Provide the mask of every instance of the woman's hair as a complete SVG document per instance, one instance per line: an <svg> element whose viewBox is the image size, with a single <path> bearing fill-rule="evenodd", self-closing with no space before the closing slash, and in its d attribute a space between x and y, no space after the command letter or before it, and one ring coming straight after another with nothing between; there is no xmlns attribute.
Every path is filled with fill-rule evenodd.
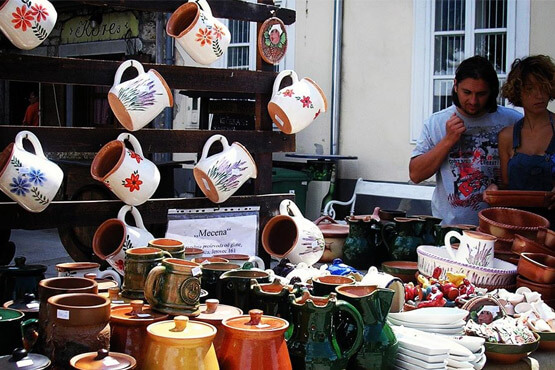
<svg viewBox="0 0 555 370"><path fill-rule="evenodd" d="M485 108L491 113L497 111L497 99L499 92L499 82L497 74L490 61L482 56L476 55L465 60L458 66L455 75L455 79L458 83L467 78L482 79L487 83L490 89L490 94ZM460 103L457 95L455 91L455 86L453 86L452 93L452 99L455 106L460 107Z"/></svg>
<svg viewBox="0 0 555 370"><path fill-rule="evenodd" d="M515 106L522 106L522 101L521 96L525 84L530 76L533 76L539 84L541 89L548 94L551 100L555 98L555 65L549 56L544 55L528 56L523 59L517 59L512 63L511 70L502 88L502 96L507 99Z"/></svg>

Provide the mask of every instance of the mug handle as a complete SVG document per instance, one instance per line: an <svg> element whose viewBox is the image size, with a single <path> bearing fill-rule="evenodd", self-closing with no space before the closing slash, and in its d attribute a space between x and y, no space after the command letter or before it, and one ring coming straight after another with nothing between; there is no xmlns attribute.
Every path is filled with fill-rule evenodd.
<svg viewBox="0 0 555 370"><path fill-rule="evenodd" d="M348 358L352 357L360 348L363 343L364 323L361 315L355 307L349 303L345 301L341 300L337 300L336 307L336 311L343 311L350 315L354 319L357 328L355 341L349 350L343 351L343 357Z"/></svg>
<svg viewBox="0 0 555 370"><path fill-rule="evenodd" d="M114 86L118 85L121 83L121 79L125 70L130 67L134 67L137 71L139 75L144 74L144 69L141 63L135 60L131 59L125 61L121 63L116 72L116 74L114 78Z"/></svg>
<svg viewBox="0 0 555 370"><path fill-rule="evenodd" d="M160 301L156 298L158 292L154 291L155 283L159 280L159 276L160 276L166 271L166 267L160 265L154 267L149 273L145 281L144 290L144 294L147 301L152 307L157 307Z"/></svg>
<svg viewBox="0 0 555 370"><path fill-rule="evenodd" d="M26 139L30 141L34 149L36 155L45 159L46 159L41 144L36 135L29 131L24 130L19 132L16 136L15 141L15 146L21 150L25 150L23 146L23 139Z"/></svg>
<svg viewBox="0 0 555 370"><path fill-rule="evenodd" d="M100 271L97 277L99 278L110 277L116 282L118 283L118 286L121 286L121 279L119 275L116 271L107 269L108 270Z"/></svg>
<svg viewBox="0 0 555 370"><path fill-rule="evenodd" d="M122 142L126 140L128 140L131 144L134 152L138 154L142 157L144 157L141 145L136 137L128 133L123 133L119 135L118 134L117 140Z"/></svg>
<svg viewBox="0 0 555 370"><path fill-rule="evenodd" d="M278 74L274 82L273 86L272 97L273 97L278 93L281 82L285 77L290 76L291 76L293 83L294 84L298 82L298 77L296 73L292 70L284 70Z"/></svg>
<svg viewBox="0 0 555 370"><path fill-rule="evenodd" d="M265 265L263 261L260 257L256 256L252 256L249 258L249 262L253 263L257 266L256 267L262 270L265 270Z"/></svg>
<svg viewBox="0 0 555 370"><path fill-rule="evenodd" d="M283 215L289 215L293 217L303 217L302 213L294 202L288 199L284 199L280 204L280 214Z"/></svg>
<svg viewBox="0 0 555 370"><path fill-rule="evenodd" d="M125 221L125 217L128 212L131 211L133 217L135 222L136 227L142 229L146 230L146 228L143 222L142 216L136 207L128 205L124 205L120 210L118 213L117 218L121 221L126 225L128 224Z"/></svg>
<svg viewBox="0 0 555 370"><path fill-rule="evenodd" d="M454 252L450 242L451 237L453 237L461 241L461 239L462 235L456 231L452 230L446 234L444 238L444 242L446 249L452 260L456 260L455 252ZM461 248L461 245L459 245L459 248Z"/></svg>
<svg viewBox="0 0 555 370"><path fill-rule="evenodd" d="M193 2L197 4L200 9L211 17L213 16L212 13L211 8L206 0L194 0Z"/></svg>
<svg viewBox="0 0 555 370"><path fill-rule="evenodd" d="M200 159L199 162L207 158L209 150L212 144L216 142L216 141L220 141L221 142L223 147L223 151L225 151L229 148L229 144L227 140L223 135L217 134L212 136L206 141L206 142L203 148L202 154Z"/></svg>

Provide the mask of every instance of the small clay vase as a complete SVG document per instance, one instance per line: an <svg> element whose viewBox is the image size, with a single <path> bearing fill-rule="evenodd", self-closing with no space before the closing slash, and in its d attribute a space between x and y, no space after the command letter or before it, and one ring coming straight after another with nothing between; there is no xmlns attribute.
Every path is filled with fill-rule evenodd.
<svg viewBox="0 0 555 370"><path fill-rule="evenodd" d="M171 258L171 254L158 248L146 247L140 247L138 248L132 248L125 251L125 255L124 270L125 270L124 281L122 289L122 296L131 299L144 299L144 287L145 281L150 271L156 266L161 263L164 258Z"/></svg>
<svg viewBox="0 0 555 370"><path fill-rule="evenodd" d="M195 320L207 323L212 325L217 328L217 333L213 341L213 344L218 358L221 358L221 348L223 344L224 332L222 321L227 318L244 314L241 309L231 306L222 304L221 305L217 299L207 299L205 303L200 305L200 312L199 316L195 317Z"/></svg>

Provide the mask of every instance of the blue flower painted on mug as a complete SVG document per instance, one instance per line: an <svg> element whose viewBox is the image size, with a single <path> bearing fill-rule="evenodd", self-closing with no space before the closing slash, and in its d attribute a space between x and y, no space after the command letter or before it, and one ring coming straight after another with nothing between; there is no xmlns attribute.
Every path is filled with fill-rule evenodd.
<svg viewBox="0 0 555 370"><path fill-rule="evenodd" d="M48 181L47 180L44 173L41 172L40 169L35 169L31 166L31 170L28 175L29 177L29 181L34 184L42 186L44 182Z"/></svg>
<svg viewBox="0 0 555 370"><path fill-rule="evenodd" d="M25 196L30 190L31 185L26 179L22 177L16 177L18 178L13 177L12 180L13 181L10 185L11 189L9 190L13 193L14 193L19 196Z"/></svg>

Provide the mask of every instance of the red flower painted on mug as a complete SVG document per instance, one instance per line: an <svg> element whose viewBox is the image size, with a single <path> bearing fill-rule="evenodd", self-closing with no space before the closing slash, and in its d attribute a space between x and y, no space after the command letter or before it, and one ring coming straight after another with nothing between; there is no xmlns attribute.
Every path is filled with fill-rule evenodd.
<svg viewBox="0 0 555 370"><path fill-rule="evenodd" d="M197 38L196 41L200 42L201 46L203 46L206 44L211 45L212 43L212 32L206 28L204 29L199 29L199 31L196 35Z"/></svg>
<svg viewBox="0 0 555 370"><path fill-rule="evenodd" d="M122 271L124 270L124 261L121 259L120 259L115 262L116 266L116 268Z"/></svg>
<svg viewBox="0 0 555 370"><path fill-rule="evenodd" d="M135 190L140 190L140 186L143 182L143 181L139 179L139 174L135 173L131 174L130 178L126 178L125 181L124 187L130 188L129 189L129 191L132 192Z"/></svg>
<svg viewBox="0 0 555 370"><path fill-rule="evenodd" d="M12 23L14 23L14 28L16 29L21 28L24 33L27 29L27 27L32 27L31 21L35 19L34 18L32 12L27 10L26 6L24 4L24 6L16 8L16 12L12 13L12 17L13 15L14 19L12 19Z"/></svg>
<svg viewBox="0 0 555 370"><path fill-rule="evenodd" d="M216 39L222 39L223 36L225 36L225 32L224 32L222 27L215 25L213 27L214 35Z"/></svg>
<svg viewBox="0 0 555 370"><path fill-rule="evenodd" d="M309 96L305 96L299 101L303 104L303 108L309 108L312 103Z"/></svg>
<svg viewBox="0 0 555 370"><path fill-rule="evenodd" d="M291 89L285 89L287 90L283 91L283 96L288 97L292 97L292 96L294 93L295 92Z"/></svg>
<svg viewBox="0 0 555 370"><path fill-rule="evenodd" d="M138 154L134 152L130 151L129 153L131 158L135 159L138 162L136 163L140 163L141 159L142 160L144 159Z"/></svg>
<svg viewBox="0 0 555 370"><path fill-rule="evenodd" d="M321 111L322 110L318 110L315 115L313 119L314 120L315 119L320 115Z"/></svg>
<svg viewBox="0 0 555 370"><path fill-rule="evenodd" d="M36 17L37 22L41 22L41 17L42 19L43 20L47 20L46 19L49 14L46 8L39 4L36 4L32 6L31 10L31 14Z"/></svg>

